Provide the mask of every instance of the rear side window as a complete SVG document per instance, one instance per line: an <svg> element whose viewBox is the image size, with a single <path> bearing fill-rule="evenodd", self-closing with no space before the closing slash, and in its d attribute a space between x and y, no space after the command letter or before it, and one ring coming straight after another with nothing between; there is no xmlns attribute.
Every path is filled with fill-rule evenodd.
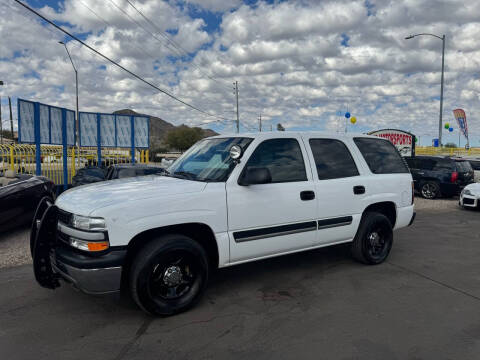
<svg viewBox="0 0 480 360"><path fill-rule="evenodd" d="M470 161L470 163L473 169L477 171L480 171L480 161Z"/></svg>
<svg viewBox="0 0 480 360"><path fill-rule="evenodd" d="M354 138L354 141L365 159L372 173L377 174L402 173L409 173L409 170L395 147L390 141L381 139L363 138Z"/></svg>
<svg viewBox="0 0 480 360"><path fill-rule="evenodd" d="M263 142L257 147L249 159L246 166L257 167L264 167L269 169L272 179L272 183L307 181L305 166L302 154L298 141L295 139L270 139Z"/></svg>
<svg viewBox="0 0 480 360"><path fill-rule="evenodd" d="M452 160L450 159L438 158L436 159L435 160L435 164L433 170L440 171L444 170L448 171L452 171L454 170L453 166L454 164Z"/></svg>
<svg viewBox="0 0 480 360"><path fill-rule="evenodd" d="M472 168L469 162L467 161L457 161L456 163L458 171L463 172L468 172L472 171Z"/></svg>
<svg viewBox="0 0 480 360"><path fill-rule="evenodd" d="M342 141L331 139L310 139L309 143L313 154L317 170L318 178L319 180L323 180L350 177L359 175L358 170L350 152Z"/></svg>

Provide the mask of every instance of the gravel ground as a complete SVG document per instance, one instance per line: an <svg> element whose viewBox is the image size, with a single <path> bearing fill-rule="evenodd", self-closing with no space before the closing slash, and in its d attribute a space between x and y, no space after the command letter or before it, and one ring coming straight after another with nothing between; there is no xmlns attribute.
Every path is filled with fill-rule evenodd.
<svg viewBox="0 0 480 360"><path fill-rule="evenodd" d="M5 233L0 235L0 268L26 264L30 264L32 262L29 249L29 227L25 227ZM415 204L416 210L440 210L438 211L451 210L455 211L459 210L457 198L447 199L426 200L417 196L415 199Z"/></svg>
<svg viewBox="0 0 480 360"><path fill-rule="evenodd" d="M29 227L23 227L16 230L3 233L0 236L0 268L26 264L28 264L32 262L29 249Z"/></svg>

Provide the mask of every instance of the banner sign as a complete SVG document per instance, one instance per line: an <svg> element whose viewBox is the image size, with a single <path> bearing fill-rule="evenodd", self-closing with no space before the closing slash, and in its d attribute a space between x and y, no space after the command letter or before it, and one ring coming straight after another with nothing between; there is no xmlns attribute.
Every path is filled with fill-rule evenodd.
<svg viewBox="0 0 480 360"><path fill-rule="evenodd" d="M381 130L373 131L367 134L372 135L386 139L390 141L396 147L399 152L401 156L408 157L415 155L415 136L411 133L400 130L394 129L383 129Z"/></svg>
<svg viewBox="0 0 480 360"><path fill-rule="evenodd" d="M62 145L62 111L66 111L67 145L75 145L75 134L74 111L56 107L40 103L37 103L21 99L18 99L18 125L19 143L36 143L36 135L37 133L39 143L43 144Z"/></svg>
<svg viewBox="0 0 480 360"><path fill-rule="evenodd" d="M455 118L462 133L468 141L468 128L465 111L461 109L454 109L453 112Z"/></svg>

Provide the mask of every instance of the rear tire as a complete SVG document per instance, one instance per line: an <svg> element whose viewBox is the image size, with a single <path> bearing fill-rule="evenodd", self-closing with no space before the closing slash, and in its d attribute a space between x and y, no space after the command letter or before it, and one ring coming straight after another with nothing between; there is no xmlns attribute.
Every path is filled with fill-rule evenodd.
<svg viewBox="0 0 480 360"><path fill-rule="evenodd" d="M206 287L209 273L208 257L203 247L191 238L180 234L167 234L149 242L138 252L133 261L129 278L129 285L132 297L140 308L150 314L163 316L176 314L186 310L198 302Z"/></svg>
<svg viewBox="0 0 480 360"><path fill-rule="evenodd" d="M385 215L375 212L366 212L363 216L358 230L351 247L352 256L358 261L363 263L372 265L379 264L386 260L389 254L393 244L393 233L391 223Z"/></svg>
<svg viewBox="0 0 480 360"><path fill-rule="evenodd" d="M420 192L422 196L426 199L434 199L438 197L440 197L440 187L438 183L434 181L425 181L420 184Z"/></svg>

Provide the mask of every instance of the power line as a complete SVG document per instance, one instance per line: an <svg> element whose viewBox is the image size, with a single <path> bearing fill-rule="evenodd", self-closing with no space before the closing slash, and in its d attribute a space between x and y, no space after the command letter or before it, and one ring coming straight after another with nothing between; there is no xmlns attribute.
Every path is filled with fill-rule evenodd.
<svg viewBox="0 0 480 360"><path fill-rule="evenodd" d="M182 52L188 56L189 56L189 52L176 42L168 36L152 21L137 8L130 0L126 0L129 5L134 9L135 9L140 16L158 32L158 34L164 38L177 49L179 54L181 55L179 52ZM197 68L201 73L207 77L212 80L220 83L220 81L227 83L227 81L214 78L214 77L207 74L197 65L192 60L191 64Z"/></svg>
<svg viewBox="0 0 480 360"><path fill-rule="evenodd" d="M213 114L203 110L180 99L155 85L116 62L87 44L74 35L60 27L50 20L35 10L30 7L19 0L13 0L42 19L48 23L72 38L95 53L118 67L128 73L132 76L141 81L160 92L181 103L186 106L191 108L207 116L216 118L227 121L232 121L232 120Z"/></svg>

